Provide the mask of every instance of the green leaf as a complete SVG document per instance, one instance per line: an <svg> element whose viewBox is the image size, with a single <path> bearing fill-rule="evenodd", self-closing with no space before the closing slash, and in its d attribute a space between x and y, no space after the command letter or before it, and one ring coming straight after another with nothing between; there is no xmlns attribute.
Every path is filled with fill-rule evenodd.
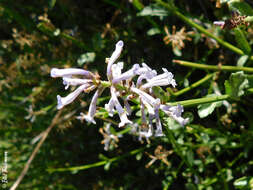
<svg viewBox="0 0 253 190"><path fill-rule="evenodd" d="M244 90L249 87L249 82L246 75L241 71L240 72L232 73L230 76L229 80L227 80L225 81L225 85L226 93L228 94L232 97L236 98L241 96L244 95L245 91Z"/></svg>
<svg viewBox="0 0 253 190"><path fill-rule="evenodd" d="M249 83L249 88L253 88L253 75L246 75L247 79Z"/></svg>
<svg viewBox="0 0 253 190"><path fill-rule="evenodd" d="M93 52L88 52L86 53L81 55L79 59L77 61L78 65L81 66L85 63L89 62L93 62L95 60L96 54Z"/></svg>
<svg viewBox="0 0 253 190"><path fill-rule="evenodd" d="M211 114L215 109L216 107L220 107L222 105L222 101L217 101L219 102L210 103L202 104L198 105L198 114L200 118L204 118ZM205 97L213 97L218 95L215 94L210 94Z"/></svg>
<svg viewBox="0 0 253 190"><path fill-rule="evenodd" d="M230 9L238 11L241 15L253 16L253 8L247 3L243 1L237 0L232 0L228 2L228 5Z"/></svg>
<svg viewBox="0 0 253 190"><path fill-rule="evenodd" d="M158 28L152 28L147 31L147 35L150 36L158 34L162 33L161 32Z"/></svg>
<svg viewBox="0 0 253 190"><path fill-rule="evenodd" d="M249 57L248 55L243 55L238 59L237 64L237 66L242 66L240 67L244 66L247 61L248 61Z"/></svg>
<svg viewBox="0 0 253 190"><path fill-rule="evenodd" d="M108 171L110 169L111 163L112 162L107 162L104 166L104 170Z"/></svg>
<svg viewBox="0 0 253 190"><path fill-rule="evenodd" d="M253 177L248 177L244 176L244 177L239 178L236 180L235 180L233 184L234 184L235 188L240 189L252 189L253 183Z"/></svg>
<svg viewBox="0 0 253 190"><path fill-rule="evenodd" d="M153 4L154 5L147 6L143 8L143 10L138 13L137 16L167 16L168 13L166 12L168 11L163 8L157 5Z"/></svg>
<svg viewBox="0 0 253 190"><path fill-rule="evenodd" d="M236 28L234 29L235 33L235 38L238 45L238 48L239 46L241 50L242 49L245 54L250 54L251 52L251 48L245 36L244 31L239 28Z"/></svg>
<svg viewBox="0 0 253 190"><path fill-rule="evenodd" d="M49 0L49 8L51 9L55 6L56 0Z"/></svg>

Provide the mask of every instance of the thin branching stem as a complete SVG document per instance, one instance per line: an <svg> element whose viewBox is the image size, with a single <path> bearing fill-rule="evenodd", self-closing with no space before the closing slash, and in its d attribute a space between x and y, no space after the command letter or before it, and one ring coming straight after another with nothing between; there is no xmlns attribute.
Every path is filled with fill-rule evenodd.
<svg viewBox="0 0 253 190"><path fill-rule="evenodd" d="M240 71L248 72L249 73L253 73L253 68L249 67L229 66L225 65L227 66L220 65L222 66L212 65L211 65L196 63L187 61L179 60L173 60L173 62L179 64L183 66L194 68L205 70L223 71L233 72Z"/></svg>

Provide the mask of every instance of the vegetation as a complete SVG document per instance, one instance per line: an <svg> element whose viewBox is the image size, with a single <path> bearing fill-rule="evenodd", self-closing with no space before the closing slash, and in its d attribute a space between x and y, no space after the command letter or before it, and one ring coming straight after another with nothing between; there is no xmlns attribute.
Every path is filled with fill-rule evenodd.
<svg viewBox="0 0 253 190"><path fill-rule="evenodd" d="M159 0L147 1L141 0L123 1L112 0L92 1L50 0L25 1L1 0L0 5L0 82L0 148L1 183L2 188L11 189L165 189L209 190L216 189L239 189L248 190L253 189L253 163L252 158L253 140L253 96L253 57L252 53L253 35L253 3L249 0L227 0L187 1ZM64 97L74 90L72 85L67 91L59 78L52 78L52 69L82 68L94 74L88 84L98 87L111 88L113 81L108 73L108 61L115 48L115 44L122 41L124 46L118 61L124 61L124 72L132 69L134 64L145 63L159 74L165 72L164 67L174 75L168 86L151 87L149 93L163 105L179 109L184 108L182 115L184 122L175 121L179 116L172 117L174 112L158 111L158 117L162 124L163 135L151 135L134 131L135 127L139 130L146 126L141 118L142 100L136 95L137 90L123 83L115 83L115 88L120 94L120 98L125 98L124 93L134 96L129 102L133 113L127 117L130 122L122 127L118 127L121 121L116 113L112 118L105 106L113 95L111 90L106 90L98 97L95 118L96 124L87 122L80 116L80 112L87 114L95 91L89 89L82 93L70 104L57 110L57 95ZM157 117L153 121L154 126L158 126ZM173 78L178 85L173 85Z"/></svg>

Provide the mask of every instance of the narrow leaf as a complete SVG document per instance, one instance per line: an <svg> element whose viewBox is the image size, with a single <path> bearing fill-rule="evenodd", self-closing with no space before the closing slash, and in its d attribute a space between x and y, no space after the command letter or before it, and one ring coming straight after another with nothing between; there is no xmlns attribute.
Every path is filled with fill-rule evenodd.
<svg viewBox="0 0 253 190"><path fill-rule="evenodd" d="M239 28L236 28L234 29L235 33L235 38L237 43L240 48L241 49L242 49L245 54L250 54L251 52L251 48L247 40L243 31Z"/></svg>

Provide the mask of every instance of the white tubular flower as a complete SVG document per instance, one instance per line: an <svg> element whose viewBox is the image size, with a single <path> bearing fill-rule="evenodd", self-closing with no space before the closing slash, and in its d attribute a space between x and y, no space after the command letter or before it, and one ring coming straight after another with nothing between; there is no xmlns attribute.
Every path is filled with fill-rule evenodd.
<svg viewBox="0 0 253 190"><path fill-rule="evenodd" d="M121 72L123 68L124 64L123 62L118 62L117 64L113 64L112 67L112 77L115 78L120 77L120 76L122 72Z"/></svg>
<svg viewBox="0 0 253 190"><path fill-rule="evenodd" d="M121 122L119 123L119 127L122 127L128 124L132 124L132 123L129 119L128 121L127 115L125 111L121 105L118 99L114 88L112 86L111 89L111 95L113 99L115 109L116 109L120 118Z"/></svg>
<svg viewBox="0 0 253 190"><path fill-rule="evenodd" d="M94 117L96 112L96 105L98 97L100 96L104 89L105 88L98 88L93 96L93 97L90 104L88 114L85 116L84 117L85 120L90 123L96 124L95 119L94 121Z"/></svg>
<svg viewBox="0 0 253 190"><path fill-rule="evenodd" d="M139 141L141 141L142 137L145 137L147 141L153 134L153 130L151 125L149 125L149 127L148 131L140 131L139 134Z"/></svg>
<svg viewBox="0 0 253 190"><path fill-rule="evenodd" d="M121 40L117 42L115 47L115 51L112 54L109 60L107 67L107 74L108 80L111 80L112 74L112 67L113 63L117 60L120 55L124 45L123 40L122 42Z"/></svg>
<svg viewBox="0 0 253 190"><path fill-rule="evenodd" d="M118 83L123 80L127 80L133 78L136 74L136 73L140 67L139 64L134 64L132 68L131 70L130 68L130 70L126 72L121 74L119 77L115 78L113 78L112 83L114 84Z"/></svg>
<svg viewBox="0 0 253 190"><path fill-rule="evenodd" d="M143 63L142 62L142 66L138 71L138 75L144 74L149 71L153 71L152 70L150 67L149 68L147 64Z"/></svg>
<svg viewBox="0 0 253 190"><path fill-rule="evenodd" d="M86 78L90 78L89 79L93 78L93 74L91 72L81 69L72 68L62 69L53 68L52 70L51 68L51 77L55 78L58 77L69 77L73 75L82 75Z"/></svg>
<svg viewBox="0 0 253 190"><path fill-rule="evenodd" d="M154 98L150 95L143 91L137 88L133 87L131 87L131 91L139 95L142 100L148 103L153 106L154 106L155 102L155 98Z"/></svg>
<svg viewBox="0 0 253 190"><path fill-rule="evenodd" d="M163 132L162 131L162 126L161 121L159 115L159 111L161 103L160 99L156 99L156 103L154 107L155 116L156 122L156 127L155 136L164 136Z"/></svg>
<svg viewBox="0 0 253 190"><path fill-rule="evenodd" d="M154 109L150 104L150 103L143 99L140 100L142 101L144 105L147 109L149 115L154 115L155 114Z"/></svg>
<svg viewBox="0 0 253 190"><path fill-rule="evenodd" d="M214 25L223 27L225 24L225 22L223 21L214 21L213 23Z"/></svg>
<svg viewBox="0 0 253 190"><path fill-rule="evenodd" d="M125 98L124 101L124 106L126 109L127 115L131 115L132 111L131 107L128 101L128 98Z"/></svg>
<svg viewBox="0 0 253 190"><path fill-rule="evenodd" d="M59 95L57 95L57 100L58 102L57 109L60 109L64 107L64 106L69 104L74 101L79 94L84 90L87 88L87 84L85 84L79 87L74 91L67 96L66 97L62 97Z"/></svg>
<svg viewBox="0 0 253 190"><path fill-rule="evenodd" d="M143 102L141 100L140 102L141 116L142 120L142 124L146 124L147 122L145 111L145 107Z"/></svg>
<svg viewBox="0 0 253 190"><path fill-rule="evenodd" d="M108 112L110 117L112 117L115 111L114 108L114 100L115 99L111 98L108 103L109 104L105 104L105 108Z"/></svg>
<svg viewBox="0 0 253 190"><path fill-rule="evenodd" d="M160 109L163 111L168 115L172 117L175 120L181 125L183 126L187 124L189 122L189 118L183 119L185 118L181 117L182 113L184 110L183 111L183 106L179 105L175 106L162 105L161 104Z"/></svg>
<svg viewBox="0 0 253 190"><path fill-rule="evenodd" d="M166 86L170 84L174 87L176 86L176 83L174 79L173 80L173 75L172 73L167 71L167 69L163 68L164 73L156 76L149 80L148 79L148 83L144 84L141 88L146 89L146 88L150 88L154 86Z"/></svg>
<svg viewBox="0 0 253 190"><path fill-rule="evenodd" d="M69 86L74 86L87 84L90 85L89 83L92 83L92 80L90 79L77 79L73 78L63 77L63 83L65 86L65 90L68 89Z"/></svg>
<svg viewBox="0 0 253 190"><path fill-rule="evenodd" d="M150 71L146 71L148 72L142 74L138 77L137 81L136 85L137 83L137 87L141 86L142 82L144 79L147 80L151 79L157 75L157 72L154 70Z"/></svg>

